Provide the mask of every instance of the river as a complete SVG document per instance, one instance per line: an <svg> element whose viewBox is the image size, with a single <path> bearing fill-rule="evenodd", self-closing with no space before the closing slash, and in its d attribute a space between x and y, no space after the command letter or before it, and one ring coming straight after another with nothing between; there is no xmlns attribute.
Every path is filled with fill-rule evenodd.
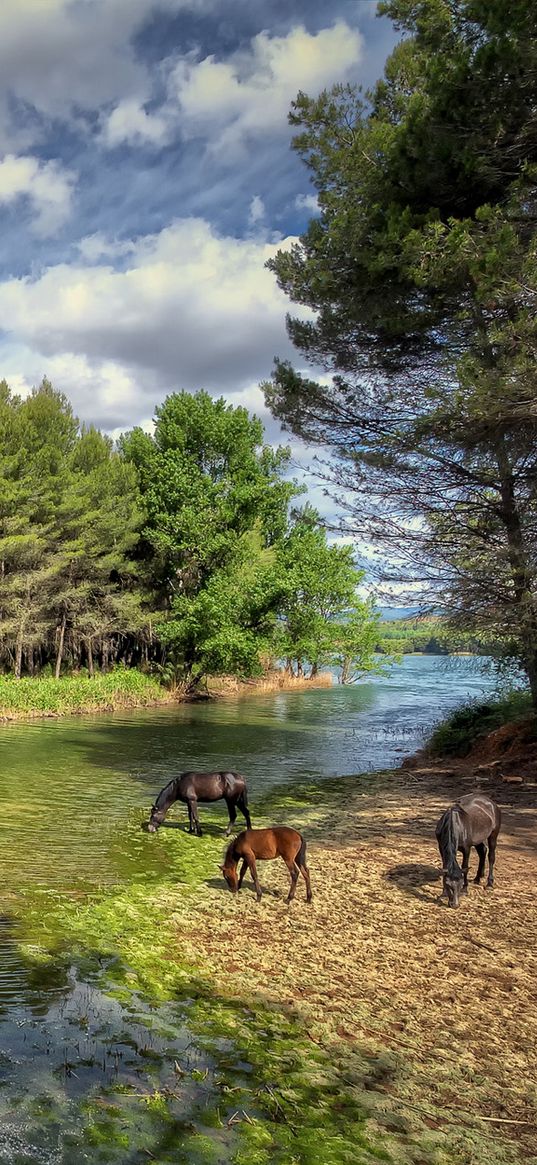
<svg viewBox="0 0 537 1165"><path fill-rule="evenodd" d="M388 675L353 686L290 692L87 717L8 723L0 727L0 1162L46 1165L80 1165L88 1161L131 1162L147 1159L108 1140L101 1156L92 1147L96 1126L86 1107L89 1097L105 1104L112 1088L121 1124L151 1145L150 1116L140 1118L140 1095L171 1088L169 1065L181 1060L184 1084L180 1099L171 1100L178 1129L210 1095L219 1096L210 1054L196 1043L183 1010L132 996L130 1003L113 998L98 974L81 973L79 961L55 964L47 910L64 898L74 902L139 885L141 889L167 881L180 886L183 863L192 861L192 846L213 845L226 821L225 806L201 808L201 817L214 835L199 842L169 828L152 837L140 829L156 792L177 772L189 768L232 768L247 775L254 825L257 801L277 785L305 780L315 782L392 766L421 743L434 724L463 699L492 691L494 683L475 659L409 656ZM172 1146L158 1161L199 1161L193 1149L179 1158ZM176 807L170 816L185 822L185 807ZM245 1069L239 1052L236 1071Z"/></svg>

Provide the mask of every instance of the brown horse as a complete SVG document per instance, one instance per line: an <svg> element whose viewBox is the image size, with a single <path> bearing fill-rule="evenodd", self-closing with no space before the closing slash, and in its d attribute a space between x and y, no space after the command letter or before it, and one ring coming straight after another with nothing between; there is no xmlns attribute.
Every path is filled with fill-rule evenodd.
<svg viewBox="0 0 537 1165"><path fill-rule="evenodd" d="M449 907L459 907L460 894L467 894L470 848L474 845L479 855L479 864L474 883L479 884L483 875L488 841L489 853L489 869L487 886L492 887L494 883L493 874L497 839L501 824L501 813L495 802L485 794L475 793L461 797L455 805L445 811L436 826L436 836L443 865L443 891L441 897L447 898ZM463 854L462 871L457 862L457 851Z"/></svg>
<svg viewBox="0 0 537 1165"><path fill-rule="evenodd" d="M306 857L306 842L299 832L289 827L278 826L259 830L248 829L240 833L229 845L221 868L230 890L234 893L240 890L246 870L250 870L255 887L259 903L262 893L257 873L256 860L271 860L281 856L290 872L291 883L287 903L294 899L299 873L303 876L306 883L307 901L312 901L312 895L309 871L305 863ZM237 878L237 864L242 858L242 864L239 876Z"/></svg>
<svg viewBox="0 0 537 1165"><path fill-rule="evenodd" d="M208 803L221 799L226 801L229 817L229 823L226 833L230 833L237 816L235 805L239 808L245 818L248 828L252 827L249 813L246 783L245 778L236 773L224 771L216 772L186 772L173 779L160 791L152 808L147 828L149 832L155 832L163 822L171 805L178 800L187 804L189 817L189 833L195 832L198 836L202 835L198 812L198 802Z"/></svg>

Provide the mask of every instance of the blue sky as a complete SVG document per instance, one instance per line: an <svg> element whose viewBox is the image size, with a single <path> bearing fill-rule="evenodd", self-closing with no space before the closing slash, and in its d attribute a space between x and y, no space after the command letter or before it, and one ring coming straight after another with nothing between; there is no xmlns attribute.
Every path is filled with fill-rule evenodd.
<svg viewBox="0 0 537 1165"><path fill-rule="evenodd" d="M170 390L204 388L261 414L273 441L278 429L265 413L258 382L269 376L274 356L292 357L283 322L289 304L263 265L269 255L303 230L315 207L306 171L289 147L288 106L300 88L312 95L336 81L355 81L367 86L379 76L396 36L389 22L376 18L376 0L137 0L3 0L0 9L0 225L2 241L0 276L0 373L16 391L26 392L46 374L72 401L78 416L116 433L137 424L149 425L155 407Z"/></svg>

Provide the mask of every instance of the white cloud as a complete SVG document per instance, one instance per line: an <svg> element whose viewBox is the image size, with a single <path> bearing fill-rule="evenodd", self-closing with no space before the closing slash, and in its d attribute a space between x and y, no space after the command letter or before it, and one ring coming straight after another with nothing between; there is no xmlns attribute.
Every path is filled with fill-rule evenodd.
<svg viewBox="0 0 537 1165"><path fill-rule="evenodd" d="M314 214L319 212L319 204L316 195L308 194L307 195L299 194L295 200L295 205L297 209L304 209Z"/></svg>
<svg viewBox="0 0 537 1165"><path fill-rule="evenodd" d="M164 116L149 114L139 101L133 98L120 102L112 112L105 123L103 131L103 142L107 147L112 148L126 142L133 144L147 144L158 146L163 145L169 135L170 128L168 119Z"/></svg>
<svg viewBox="0 0 537 1165"><path fill-rule="evenodd" d="M42 237L54 234L64 223L70 214L73 189L76 177L73 173L63 170L54 161L44 162L32 156L21 156L7 155L0 163L0 204L9 204L21 198L27 199L32 205L35 216L32 225L34 233Z"/></svg>
<svg viewBox="0 0 537 1165"><path fill-rule="evenodd" d="M105 257L112 258L133 254L137 248L135 242L130 240L111 240L105 237L102 232L97 232L80 240L77 244L77 248L83 260L92 263Z"/></svg>
<svg viewBox="0 0 537 1165"><path fill-rule="evenodd" d="M241 151L250 138L268 132L285 132L290 104L299 89L315 92L354 73L364 51L361 34L340 20L332 26L310 35L303 26L294 27L286 37L271 37L265 30L254 37L248 50L235 53L226 62L218 61L211 55L197 62L192 56L179 60L170 74L168 115L174 104L178 106L181 133L186 137L211 137L211 151L232 159Z"/></svg>
<svg viewBox="0 0 537 1165"><path fill-rule="evenodd" d="M203 219L179 220L159 234L138 239L123 271L106 262L106 243L100 236L93 237L94 255L101 251L105 261L92 266L81 264L52 266L36 279L11 279L0 285L0 318L11 345L17 345L20 372L33 381L45 372L53 378L61 369L62 387L71 397L72 391L67 382L71 374L88 394L88 408L95 408L102 424L104 401L109 399L115 424L131 424L146 414L148 400L156 402L165 392L183 388L193 390L204 387L213 392L234 396L269 374L275 354L291 355L284 323L288 302L263 264L277 248L259 240L219 237ZM100 398L91 385L97 371L103 382ZM91 258L91 237L79 246Z"/></svg>
<svg viewBox="0 0 537 1165"><path fill-rule="evenodd" d="M265 216L265 206L261 196L255 195L252 199L250 204L248 221L251 226L256 226L264 220Z"/></svg>
<svg viewBox="0 0 537 1165"><path fill-rule="evenodd" d="M21 129L13 125L8 96L2 101L2 93L11 95L47 118L67 118L132 98L143 104L150 96L152 80L147 69L134 54L133 39L146 21L159 12L203 9L207 7L206 0L0 0L0 132L4 144L16 145L39 137L38 125Z"/></svg>

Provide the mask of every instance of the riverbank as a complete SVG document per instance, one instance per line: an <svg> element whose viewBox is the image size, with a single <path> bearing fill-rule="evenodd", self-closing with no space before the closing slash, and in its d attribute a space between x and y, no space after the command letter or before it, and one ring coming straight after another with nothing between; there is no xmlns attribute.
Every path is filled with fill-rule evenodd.
<svg viewBox="0 0 537 1165"><path fill-rule="evenodd" d="M172 1160L157 1147L166 1143L177 1161L245 1165L370 1165L379 1158L399 1165L514 1165L537 1162L537 1028L534 1003L537 939L533 886L537 872L534 829L537 822L537 788L511 788L483 777L505 812L493 892L473 886L458 912L439 906L439 864L433 829L442 809L475 782L438 770L422 774L400 771L273 791L268 802L256 807L255 826L283 820L305 830L315 898L308 907L301 883L292 907L285 906L288 878L282 863L261 866L264 898L258 907L249 882L237 898L228 893L218 869L224 845L221 813L205 809L203 839L192 839L175 820L145 841L162 852L166 883L125 887L83 904L79 897L47 900L47 932L40 952L32 936L28 959L60 957L138 1013L141 1000L177 1003L193 1037L210 1057L201 1077L204 1101L173 1142L164 1139L182 1095L193 1083L181 1063L169 1061L165 1086L135 1099L142 1108L153 1104L153 1133L131 1122L128 1159ZM83 1112L101 1127L107 1163L127 1160L117 1140L126 1120L119 1097L110 1089Z"/></svg>
<svg viewBox="0 0 537 1165"><path fill-rule="evenodd" d="M167 689L154 677L133 669L118 669L106 674L96 673L94 677L84 676L34 678L27 677L17 680L10 676L0 676L0 721L20 720L96 713L180 703L190 698L179 688ZM234 677L215 677L208 680L205 698L266 694L280 690L297 690L333 686L331 673L323 673L311 680L300 677L292 677L283 672L274 672L257 679L242 681Z"/></svg>

